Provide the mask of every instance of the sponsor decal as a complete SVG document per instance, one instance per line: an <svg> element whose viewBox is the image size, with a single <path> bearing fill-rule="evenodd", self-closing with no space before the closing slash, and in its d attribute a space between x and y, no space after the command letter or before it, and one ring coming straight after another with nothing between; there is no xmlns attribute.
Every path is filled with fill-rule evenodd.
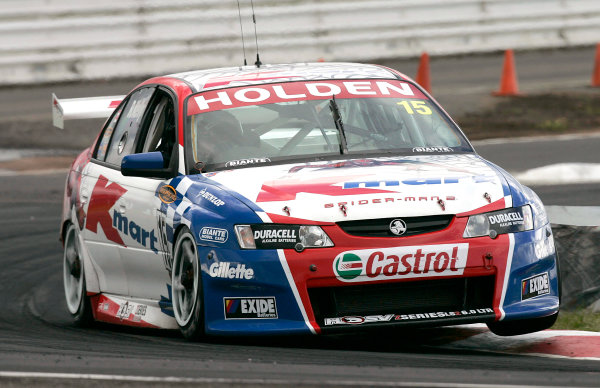
<svg viewBox="0 0 600 388"><path fill-rule="evenodd" d="M488 220L491 226L496 227L506 227L516 225L524 225L524 220L522 212L518 208L513 210L505 213L497 213L488 216Z"/></svg>
<svg viewBox="0 0 600 388"><path fill-rule="evenodd" d="M113 210L113 216L112 225L118 229L121 233L128 236L142 245L147 248L150 248L154 253L158 252L155 243L159 241L155 234L155 230L149 231L140 226L133 221L129 221L127 217L122 215L117 210Z"/></svg>
<svg viewBox="0 0 600 388"><path fill-rule="evenodd" d="M494 212L487 215L487 219L490 225L490 229L495 231L499 234L508 233L512 233L522 231L525 223L524 217L523 208L511 208Z"/></svg>
<svg viewBox="0 0 600 388"><path fill-rule="evenodd" d="M389 248L357 250L339 254L333 261L333 270L339 280L346 282L357 282L426 277L449 276L461 275L466 265L469 244L465 243L455 244L432 245L426 246L406 246Z"/></svg>
<svg viewBox="0 0 600 388"><path fill-rule="evenodd" d="M218 262L210 265L209 270L209 274L212 278L235 279L243 279L250 280L254 278L254 270L251 268L246 268L245 264L238 264L235 266L228 262Z"/></svg>
<svg viewBox="0 0 600 388"><path fill-rule="evenodd" d="M224 229L217 228L211 227L203 227L199 233L199 238L205 241L219 243L225 243L228 239L228 231Z"/></svg>
<svg viewBox="0 0 600 388"><path fill-rule="evenodd" d="M544 272L546 273L539 274L526 279L522 280L522 289L521 300L525 300L537 297L538 296L545 295L550 293L549 277L548 272Z"/></svg>
<svg viewBox="0 0 600 388"><path fill-rule="evenodd" d="M493 314L494 310L491 308L482 308L480 309L475 309L455 311L445 312L436 312L413 314L401 314L395 316L394 320L399 321L412 320L410 321L419 320L426 320L444 318L449 318L466 316L481 315Z"/></svg>
<svg viewBox="0 0 600 388"><path fill-rule="evenodd" d="M415 186L426 185L455 184L467 181L475 183L495 182L497 178L494 176L480 175L476 176L468 175L469 176L447 177L427 178L399 180L389 180L381 181L377 180L371 181L360 181L344 182L343 187L344 189L367 188L378 188L393 187L403 185Z"/></svg>
<svg viewBox="0 0 600 388"><path fill-rule="evenodd" d="M380 315L358 316L350 316L330 318L325 318L324 322L325 326L340 325L358 325L372 323L382 323L396 321L409 321L432 320L443 318L454 318L466 316L473 316L494 314L494 310L491 308L482 308L476 309L454 311L432 312L428 313L406 314L388 314Z"/></svg>
<svg viewBox="0 0 600 388"><path fill-rule="evenodd" d="M177 200L177 194L176 189L169 185L164 185L159 188L158 195L160 199L163 203L169 204L172 203Z"/></svg>
<svg viewBox="0 0 600 388"><path fill-rule="evenodd" d="M353 279L357 277L362 273L363 269L363 265L362 261L360 257L352 253L346 253L336 259L335 265L335 269L336 274L344 279L349 280Z"/></svg>
<svg viewBox="0 0 600 388"><path fill-rule="evenodd" d="M395 219L390 222L389 228L392 233L396 235L401 235L405 233L407 229L406 223L401 219Z"/></svg>
<svg viewBox="0 0 600 388"><path fill-rule="evenodd" d="M126 235L136 241L141 245L157 253L156 243L159 241L154 230L147 230L117 211L113 210L111 218L110 210L115 204L127 191L126 189L116 183L109 183L106 177L100 175L93 189L88 207L85 228L97 234L100 225L105 235L108 240L120 245L125 246L122 235Z"/></svg>
<svg viewBox="0 0 600 388"><path fill-rule="evenodd" d="M226 167L237 167L249 165L266 163L270 163L272 161L268 158L249 158L247 159L235 160L227 161L225 164Z"/></svg>
<svg viewBox="0 0 600 388"><path fill-rule="evenodd" d="M259 224L257 225L252 225L252 229L255 242L257 249L289 249L294 248L296 244L300 242L299 233L300 225L281 225Z"/></svg>
<svg viewBox="0 0 600 388"><path fill-rule="evenodd" d="M248 298L237 297L233 298L224 298L225 319L277 319L278 317L275 297L250 297Z"/></svg>
<svg viewBox="0 0 600 388"><path fill-rule="evenodd" d="M204 199L205 199L214 205L218 207L219 207L225 204L225 202L213 194L209 192L206 188L204 188L199 192L198 196Z"/></svg>
<svg viewBox="0 0 600 388"><path fill-rule="evenodd" d="M158 241L161 255L163 259L164 266L168 273L170 279L172 272L172 267L173 259L169 245L173 243L169 241L167 229L171 227L167 225L166 213L161 212L157 212L157 223Z"/></svg>
<svg viewBox="0 0 600 388"><path fill-rule="evenodd" d="M325 318L324 322L326 326L337 325L358 325L372 323L376 323L387 322L391 321L395 314L388 314L386 315L380 315L358 316L349 316L333 318Z"/></svg>
<svg viewBox="0 0 600 388"><path fill-rule="evenodd" d="M402 201L405 202L428 202L426 201L439 202L440 200L444 200L444 197L440 198L439 196L436 195L428 197L424 196L417 197L413 196L399 197L390 196L378 198L364 199L352 201L344 201L336 203L328 203L324 204L324 208L331 208L343 206L350 206L376 204L382 204L398 202ZM456 196L445 196L445 201L452 201L456 200Z"/></svg>
<svg viewBox="0 0 600 388"><path fill-rule="evenodd" d="M119 308L115 316L121 320L128 319L129 315L133 312L134 306L130 304L127 302L120 304Z"/></svg>
<svg viewBox="0 0 600 388"><path fill-rule="evenodd" d="M147 310L147 306L145 305L138 305L134 312L134 315L143 317L144 316L146 315Z"/></svg>
<svg viewBox="0 0 600 388"><path fill-rule="evenodd" d="M100 175L93 189L88 207L85 228L94 233L98 233L98 225L100 225L107 239L120 245L125 245L117 229L113 228L113 221L110 215L110 209L114 206L118 199L122 197L127 191L126 189L116 183L109 183L106 177Z"/></svg>
<svg viewBox="0 0 600 388"><path fill-rule="evenodd" d="M408 83L404 82L387 80L341 81L328 81L292 82L231 88L224 90L207 91L197 95L190 99L188 105L188 115L202 113L236 107L296 101L329 99L333 96L340 98L369 98L386 97L395 98L399 97L406 98L426 98L422 93Z"/></svg>
<svg viewBox="0 0 600 388"><path fill-rule="evenodd" d="M448 147L415 147L411 150L414 152L423 153L444 152L445 153L454 151L452 148Z"/></svg>
<svg viewBox="0 0 600 388"><path fill-rule="evenodd" d="M129 304L129 302L126 302L119 305L119 308L115 316L121 320L128 320L131 314L133 314L132 321L136 322L140 322L142 318L146 315L147 309L147 305L139 305ZM105 305L109 305L106 302Z"/></svg>

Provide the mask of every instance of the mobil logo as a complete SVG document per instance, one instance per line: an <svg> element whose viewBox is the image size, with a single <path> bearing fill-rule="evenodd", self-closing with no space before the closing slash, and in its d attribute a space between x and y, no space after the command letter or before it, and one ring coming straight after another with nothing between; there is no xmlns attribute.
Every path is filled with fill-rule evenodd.
<svg viewBox="0 0 600 388"><path fill-rule="evenodd" d="M339 280L345 282L362 282L397 279L462 275L466 266L469 247L469 243L459 243L457 244L447 244L416 246L405 246L388 248L356 250L341 253L333 260L333 270Z"/></svg>

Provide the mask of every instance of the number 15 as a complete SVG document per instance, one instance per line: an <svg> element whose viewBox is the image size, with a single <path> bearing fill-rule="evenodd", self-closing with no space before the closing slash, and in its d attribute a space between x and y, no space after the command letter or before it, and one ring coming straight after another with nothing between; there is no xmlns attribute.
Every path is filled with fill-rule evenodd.
<svg viewBox="0 0 600 388"><path fill-rule="evenodd" d="M407 113L410 114L414 114L414 112L416 112L422 115L430 115L432 114L432 110L428 107L424 101L410 101L403 100L405 101L398 102L397 104L404 107Z"/></svg>

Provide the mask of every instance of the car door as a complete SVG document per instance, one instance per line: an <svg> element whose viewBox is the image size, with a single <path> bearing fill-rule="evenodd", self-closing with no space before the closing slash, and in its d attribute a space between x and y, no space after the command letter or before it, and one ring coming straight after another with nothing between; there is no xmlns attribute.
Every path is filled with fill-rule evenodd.
<svg viewBox="0 0 600 388"><path fill-rule="evenodd" d="M165 214L160 212L162 201L169 200L157 195L158 189L168 184L169 179L126 176L122 184L131 194L127 203L126 219L119 215L117 225L123 225L122 233L127 235L129 244L120 247L120 255L128 283L129 293L132 297L160 300L161 297L170 298L167 286L170 282L171 255L166 241ZM164 167L172 172L171 177L175 176L177 171L175 101L173 95L159 87L148 107L143 126L134 146L134 153L161 152L164 162ZM176 195L174 188L171 193ZM125 224L128 228L125 234Z"/></svg>
<svg viewBox="0 0 600 388"><path fill-rule="evenodd" d="M132 212L132 201L138 194L134 187L142 185L141 178L133 179L123 176L120 171L120 164L123 157L135 151L136 139L144 122L146 111L156 91L156 87L143 87L132 92L115 112L105 127L91 161L83 171L80 193L86 215L82 234L89 252L91 260L98 277L101 292L122 295L131 295L122 256L123 249L131 248L143 256L144 241L148 244L149 235L144 239L142 228L147 231L149 227L146 220L142 221Z"/></svg>

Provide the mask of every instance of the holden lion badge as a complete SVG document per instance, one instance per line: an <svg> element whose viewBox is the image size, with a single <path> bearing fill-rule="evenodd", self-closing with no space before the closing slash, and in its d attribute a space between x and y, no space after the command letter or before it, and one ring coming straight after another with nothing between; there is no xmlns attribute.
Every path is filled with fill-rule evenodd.
<svg viewBox="0 0 600 388"><path fill-rule="evenodd" d="M401 219L396 219L392 220L389 226L390 231L395 235L401 235L405 233L407 229L406 223Z"/></svg>

